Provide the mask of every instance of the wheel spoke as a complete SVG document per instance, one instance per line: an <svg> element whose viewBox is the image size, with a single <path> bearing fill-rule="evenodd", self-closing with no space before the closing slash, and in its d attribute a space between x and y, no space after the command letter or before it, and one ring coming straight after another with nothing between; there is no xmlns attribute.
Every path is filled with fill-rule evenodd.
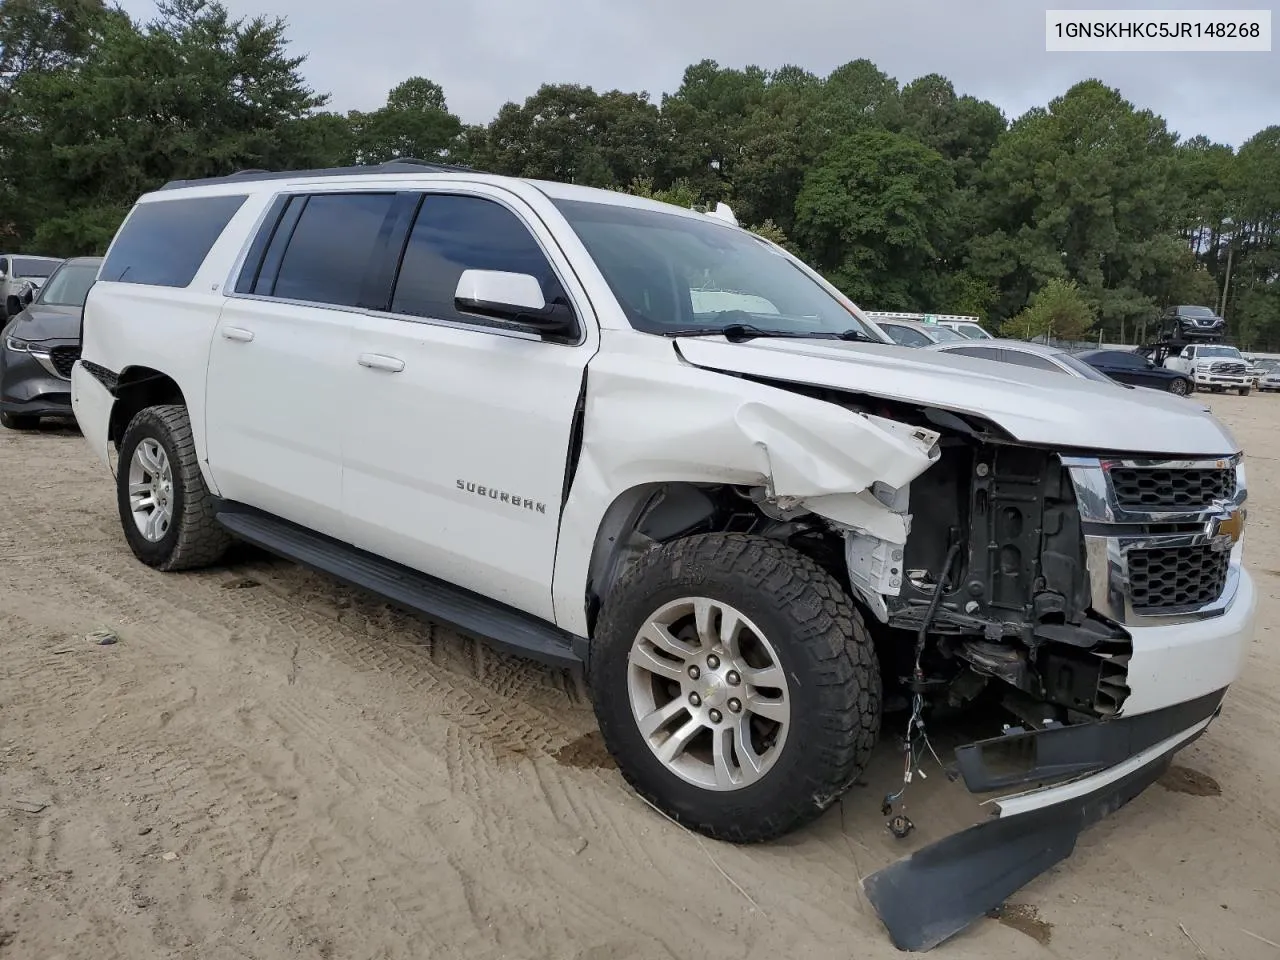
<svg viewBox="0 0 1280 960"><path fill-rule="evenodd" d="M692 718L679 728L664 742L657 755L662 762L670 764L682 753L689 742L703 727L702 723L695 718Z"/></svg>
<svg viewBox="0 0 1280 960"><path fill-rule="evenodd" d="M151 490L151 483L143 481L129 483L129 491L130 495L150 494Z"/></svg>
<svg viewBox="0 0 1280 960"><path fill-rule="evenodd" d="M775 665L763 668L749 668L743 671L744 682L753 687L772 689L786 689L785 676L781 668Z"/></svg>
<svg viewBox="0 0 1280 960"><path fill-rule="evenodd" d="M735 609L722 609L719 639L720 646L725 650L730 657L737 658L741 656L739 648L739 636L744 626L741 616Z"/></svg>
<svg viewBox="0 0 1280 960"><path fill-rule="evenodd" d="M644 737L649 737L681 712L687 709L685 703L679 699L675 699L656 709L638 721L638 728Z"/></svg>
<svg viewBox="0 0 1280 960"><path fill-rule="evenodd" d="M685 671L682 666L660 657L647 647L639 646L633 646L629 658L631 663L649 672L676 682L682 682L686 677Z"/></svg>
<svg viewBox="0 0 1280 960"><path fill-rule="evenodd" d="M732 752L733 729L728 727L724 727L713 731L713 760L716 784L722 789L732 788L741 778L741 773L735 770Z"/></svg>
<svg viewBox="0 0 1280 960"><path fill-rule="evenodd" d="M751 782L759 778L764 764L763 758L756 752L751 740L749 718L744 714L738 720L734 727L734 752L740 768L743 781Z"/></svg>
<svg viewBox="0 0 1280 960"><path fill-rule="evenodd" d="M784 699L763 698L755 694L747 696L743 708L750 713L780 723L786 723L789 718L789 710L788 705Z"/></svg>
<svg viewBox="0 0 1280 960"><path fill-rule="evenodd" d="M698 598L694 602L695 625L701 644L704 648L714 646L718 639L713 629L713 620L717 607L713 602L705 598Z"/></svg>
<svg viewBox="0 0 1280 960"><path fill-rule="evenodd" d="M159 531L163 516L161 509L157 506L151 511L146 520L146 524L144 534L149 540L155 541L160 539L161 535Z"/></svg>
<svg viewBox="0 0 1280 960"><path fill-rule="evenodd" d="M137 454L145 470L153 477L158 477L163 467L158 456L158 446L152 440L144 441L138 448Z"/></svg>
<svg viewBox="0 0 1280 960"><path fill-rule="evenodd" d="M695 648L676 638L665 625L654 621L650 621L641 629L640 638L652 644L660 650L675 657L686 660L697 656L698 652Z"/></svg>

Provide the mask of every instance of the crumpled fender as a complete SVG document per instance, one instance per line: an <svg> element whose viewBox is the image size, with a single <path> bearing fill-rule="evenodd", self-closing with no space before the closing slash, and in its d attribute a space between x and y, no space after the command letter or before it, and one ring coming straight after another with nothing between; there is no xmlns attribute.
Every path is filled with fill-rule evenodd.
<svg viewBox="0 0 1280 960"><path fill-rule="evenodd" d="M553 586L557 624L580 636L588 636L585 603L591 561L606 514L627 492L657 484L679 482L764 487L779 509L814 512L838 524L901 543L905 540L905 520L869 492L876 482L898 489L926 470L937 458L937 433L854 411L804 394L681 362L670 341L632 332L601 331L608 344L591 360L587 375L582 448L562 515Z"/></svg>

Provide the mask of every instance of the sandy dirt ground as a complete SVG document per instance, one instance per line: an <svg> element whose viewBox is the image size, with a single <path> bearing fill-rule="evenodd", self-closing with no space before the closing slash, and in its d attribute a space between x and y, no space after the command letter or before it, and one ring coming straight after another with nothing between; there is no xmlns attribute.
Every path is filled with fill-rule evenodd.
<svg viewBox="0 0 1280 960"><path fill-rule="evenodd" d="M51 426L31 436L0 430L0 957L9 960L196 958L562 958L580 960L898 956L860 891L859 878L956 827L957 787L936 775L911 787L908 809L919 828L906 842L891 838L877 807L900 762L887 740L867 779L814 826L773 845L742 848L699 839L661 817L628 790L600 746L589 704L576 677L497 655L286 563L246 550L225 566L198 574L160 575L134 561L119 531L111 481L74 430ZM1247 447L1251 494L1249 561L1261 595L1260 624L1245 674L1207 735L1180 756L1181 769L1083 836L1074 856L1021 891L1003 920L985 919L932 954L944 958L1280 958L1280 654L1279 649L1280 397L1212 397L1212 405ZM86 634L114 630L120 642L98 646Z"/></svg>

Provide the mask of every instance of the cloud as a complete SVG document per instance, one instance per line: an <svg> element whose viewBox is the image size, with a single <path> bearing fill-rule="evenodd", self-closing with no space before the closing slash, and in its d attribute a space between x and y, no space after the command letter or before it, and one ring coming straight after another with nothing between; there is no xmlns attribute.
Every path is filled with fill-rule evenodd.
<svg viewBox="0 0 1280 960"><path fill-rule="evenodd" d="M1057 0L1043 5L1020 0L896 0L887 4L830 0L543 0L466 0L462 3L412 5L404 0L367 0L355 5L337 0L226 0L233 13L285 16L296 52L309 54L304 73L315 88L331 93L334 110L380 106L388 90L409 75L423 75L443 85L450 107L468 122L487 122L507 100L522 101L545 82L579 82L599 89L646 90L656 99L679 86L685 66L708 57L728 66L796 64L821 75L850 60L866 57L903 84L928 72L946 75L960 92L991 100L1012 118L1063 93L1073 83L1093 76L1120 90L1126 98L1163 116L1180 136L1202 135L1236 145L1276 121L1274 93L1280 89L1280 60L1272 54L1047 53L1044 49L1044 9L1101 7L1097 1ZM135 16L150 17L155 8L144 0L125 0L124 6ZM1238 9L1234 0L1200 0L1196 8Z"/></svg>

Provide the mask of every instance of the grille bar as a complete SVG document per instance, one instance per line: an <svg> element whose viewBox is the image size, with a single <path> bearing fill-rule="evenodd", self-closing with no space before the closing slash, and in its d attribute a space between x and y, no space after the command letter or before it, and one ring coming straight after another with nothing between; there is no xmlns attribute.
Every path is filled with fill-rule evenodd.
<svg viewBox="0 0 1280 960"><path fill-rule="evenodd" d="M1211 543L1196 546L1141 549L1130 549L1127 555L1131 602L1135 611L1151 613L1197 607L1214 602L1221 596L1226 583L1230 559L1229 551L1215 549Z"/></svg>
<svg viewBox="0 0 1280 960"><path fill-rule="evenodd" d="M58 375L64 379L70 380L74 365L81 352L81 347L67 345L54 347L50 351L50 359Z"/></svg>
<svg viewBox="0 0 1280 960"><path fill-rule="evenodd" d="M1216 501L1231 500L1236 494L1236 472L1235 467L1189 469L1114 467L1110 470L1111 484L1117 504L1126 510L1141 511L1146 510L1159 511L1211 507Z"/></svg>

